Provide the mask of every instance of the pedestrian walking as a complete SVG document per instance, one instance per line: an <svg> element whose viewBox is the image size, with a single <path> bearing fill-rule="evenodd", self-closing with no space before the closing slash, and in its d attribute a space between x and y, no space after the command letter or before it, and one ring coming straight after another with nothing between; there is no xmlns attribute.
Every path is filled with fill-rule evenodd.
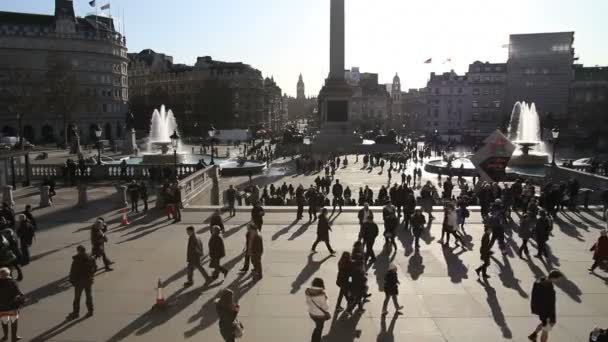
<svg viewBox="0 0 608 342"><path fill-rule="evenodd" d="M341 257L338 263L338 273L336 281L336 284L340 290L339 289L339 294L337 299L335 311L339 312L345 309L341 305L343 297L348 303L350 299L351 285L351 258L351 254L348 252L343 252Z"/></svg>
<svg viewBox="0 0 608 342"><path fill-rule="evenodd" d="M225 233L225 230L223 218L221 217L221 213L220 209L216 209L212 215L209 220L209 225L210 227L217 226L219 227L222 234Z"/></svg>
<svg viewBox="0 0 608 342"><path fill-rule="evenodd" d="M441 243L444 243L444 232L446 237L444 246L449 247L450 236L453 235L455 239L455 247L461 246L463 250L466 250L464 243L461 236L458 231L458 220L457 216L456 211L452 203L447 203L444 213L444 219L442 232Z"/></svg>
<svg viewBox="0 0 608 342"><path fill-rule="evenodd" d="M16 233L19 238L20 244L21 256L21 265L25 265L29 264L30 260L30 252L29 250L33 243L35 236L35 229L34 225L30 222L24 214L18 214L16 220Z"/></svg>
<svg viewBox="0 0 608 342"><path fill-rule="evenodd" d="M343 198L343 188L338 179L336 179L336 183L334 184L332 188L333 202L333 209L332 214L335 212L336 206L339 206L339 210L340 214L342 212Z"/></svg>
<svg viewBox="0 0 608 342"><path fill-rule="evenodd" d="M324 242L331 255L335 255L335 251L333 249L330 244L329 235L330 230L331 232L331 228L327 214L328 209L323 208L320 215L319 220L317 227L317 237L315 241L312 246L311 251L312 253L316 253L316 248L319 242Z"/></svg>
<svg viewBox="0 0 608 342"><path fill-rule="evenodd" d="M80 301L83 291L85 294L85 301L88 312L86 316L89 317L93 316L94 310L92 294L92 287L94 280L94 275L97 270L97 266L93 257L88 254L84 246L80 245L77 248L77 254L73 258L69 278L70 282L74 287L74 293L73 310L66 319L71 320L78 318L80 314Z"/></svg>
<svg viewBox="0 0 608 342"><path fill-rule="evenodd" d="M144 212L147 212L148 210L148 190L145 181L142 180L139 185L139 191L140 197L142 200L144 207Z"/></svg>
<svg viewBox="0 0 608 342"><path fill-rule="evenodd" d="M296 188L295 193L295 195L297 207L297 211L296 218L299 222L303 217L303 210L306 199L305 198L305 192L303 187L301 184Z"/></svg>
<svg viewBox="0 0 608 342"><path fill-rule="evenodd" d="M374 247L375 241L379 233L378 225L373 221L373 217L367 217L361 228L361 235L360 239L362 239L365 245L365 264L368 260L372 263L376 261L376 256L374 252Z"/></svg>
<svg viewBox="0 0 608 342"><path fill-rule="evenodd" d="M259 233L259 229L254 225L249 225L249 238L247 250L247 254L251 260L253 268L252 272L255 280L259 280L263 278L262 262L261 260L264 250L262 237Z"/></svg>
<svg viewBox="0 0 608 342"><path fill-rule="evenodd" d="M230 185L228 190L226 190L226 198L228 205L229 213L231 217L235 216L236 214L235 203L237 196L237 191L234 189L233 185Z"/></svg>
<svg viewBox="0 0 608 342"><path fill-rule="evenodd" d="M546 247L546 243L548 242L552 225L551 221L549 219L545 210L541 209L539 212L539 216L536 222L534 233L538 251L536 258L548 257L548 253Z"/></svg>
<svg viewBox="0 0 608 342"><path fill-rule="evenodd" d="M491 277L487 273L487 269L490 264L490 258L492 254L491 247L491 235L492 229L486 225L482 237L480 249L480 258L482 262L482 265L478 267L475 271L479 279L483 276L484 279Z"/></svg>
<svg viewBox="0 0 608 342"><path fill-rule="evenodd" d="M594 262L589 269L590 272L594 272L595 269L602 263L606 263L608 260L608 243L607 230L602 230L600 236L596 243L591 247L590 251L594 252L593 258Z"/></svg>
<svg viewBox="0 0 608 342"><path fill-rule="evenodd" d="M19 312L25 301L25 299L16 281L11 277L9 268L2 267L4 268L0 268L0 317L3 333L2 341L8 341L9 335L9 326L10 330L11 341L15 342L22 339L18 334L18 328Z"/></svg>
<svg viewBox="0 0 608 342"><path fill-rule="evenodd" d="M393 246L396 251L397 247L395 240L396 231L399 221L398 217L397 217L395 208L390 202L383 207L384 232L385 242L385 247L389 246Z"/></svg>
<svg viewBox="0 0 608 342"><path fill-rule="evenodd" d="M131 212L133 212L137 213L138 211L138 203L140 195L140 191L139 186L136 181L137 180L132 180L130 184L127 187L127 189L131 203Z"/></svg>
<svg viewBox="0 0 608 342"><path fill-rule="evenodd" d="M392 299L395 307L396 315L400 315L402 314L401 310L404 308L398 302L398 287L400 283L398 279L397 266L393 263L391 263L388 268L388 270L384 278L384 286L385 298L382 309L382 315L387 315L388 313L387 307L390 299Z"/></svg>
<svg viewBox="0 0 608 342"><path fill-rule="evenodd" d="M10 270L15 269L17 272L17 281L23 281L23 273L20 266L21 255L18 238L15 232L11 228L7 227L7 223L4 217L0 217L0 227L4 227L0 232L0 267L6 267Z"/></svg>
<svg viewBox="0 0 608 342"><path fill-rule="evenodd" d="M97 219L91 228L91 239L92 251L91 255L94 259L101 258L104 264L106 272L114 270L110 267L113 263L107 256L105 250L105 245L107 241L107 238L105 234L107 230L107 228L102 220Z"/></svg>
<svg viewBox="0 0 608 342"><path fill-rule="evenodd" d="M193 274L195 269L198 269L201 274L205 279L205 283L209 283L211 279L208 273L203 267L201 263L201 259L203 255L203 246L201 241L196 235L193 226L188 226L186 230L188 236L187 249L187 280L184 284L184 287L188 287L193 285Z"/></svg>
<svg viewBox="0 0 608 342"><path fill-rule="evenodd" d="M308 312L315 325L310 342L321 342L321 339L325 322L331 319L331 315L329 311L329 301L325 289L324 281L320 278L314 278L310 287L306 289L305 293Z"/></svg>
<svg viewBox="0 0 608 342"><path fill-rule="evenodd" d="M426 224L426 219L424 215L422 213L421 209L415 209L414 213L411 219L412 227L412 232L414 237L415 249L418 250L419 248L419 242L420 236L421 236Z"/></svg>
<svg viewBox="0 0 608 342"><path fill-rule="evenodd" d="M178 183L174 183L173 188L173 196L171 197L173 201L173 206L175 218L174 221L176 223L181 221L181 210L183 205L182 204L181 191L179 186Z"/></svg>
<svg viewBox="0 0 608 342"><path fill-rule="evenodd" d="M547 342L549 334L556 322L556 293L554 287L554 283L561 279L564 275L558 270L554 270L549 273L547 277L543 277L534 283L531 296L531 312L539 317L540 323L532 333L528 337L530 341L537 341L537 337L540 332L540 342Z"/></svg>
<svg viewBox="0 0 608 342"><path fill-rule="evenodd" d="M263 222L263 217L265 213L263 208L259 202L256 202L253 207L251 211L251 218L252 222L256 225L257 228L260 232L262 230Z"/></svg>
<svg viewBox="0 0 608 342"><path fill-rule="evenodd" d="M224 242L220 234L221 228L214 224L211 228L211 236L208 243L210 262L209 266L214 269L212 275L212 279L217 279L220 272L223 273L225 280L228 270L220 264L221 259L225 256L225 247Z"/></svg>
<svg viewBox="0 0 608 342"><path fill-rule="evenodd" d="M235 342L238 334L242 335L243 330L243 326L237 319L238 314L240 309L239 305L235 303L233 291L227 288L222 290L218 299L216 302L216 311L218 318L218 322L221 336L222 336L225 342Z"/></svg>
<svg viewBox="0 0 608 342"><path fill-rule="evenodd" d="M523 253L525 253L527 258L531 257L529 254L528 243L530 238L532 238L535 225L535 219L531 213L524 213L522 216L519 227L519 236L522 241L522 243L518 250L518 256L523 259Z"/></svg>

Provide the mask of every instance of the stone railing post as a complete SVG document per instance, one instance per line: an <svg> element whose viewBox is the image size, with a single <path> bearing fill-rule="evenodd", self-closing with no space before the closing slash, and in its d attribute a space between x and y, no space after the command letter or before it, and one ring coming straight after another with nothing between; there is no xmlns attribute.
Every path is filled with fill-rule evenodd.
<svg viewBox="0 0 608 342"><path fill-rule="evenodd" d="M116 199L118 208L124 208L128 207L127 196L127 186L123 185L118 185L115 187L117 192L116 195Z"/></svg>
<svg viewBox="0 0 608 342"><path fill-rule="evenodd" d="M156 186L156 208L159 209L163 209L165 205L164 201L164 197L162 193L163 187L163 186L158 185L160 186Z"/></svg>
<svg viewBox="0 0 608 342"><path fill-rule="evenodd" d="M50 188L50 186L41 186L40 189L40 201L39 206L43 208L43 207L47 207L51 205L52 204L49 196Z"/></svg>
<svg viewBox="0 0 608 342"><path fill-rule="evenodd" d="M88 199L87 190L87 186L83 184L79 184L77 187L78 191L78 201L77 206L82 208L87 206Z"/></svg>
<svg viewBox="0 0 608 342"><path fill-rule="evenodd" d="M2 191L3 197L2 195L3 202L8 204L9 206L14 207L15 205L13 194L13 187L9 185L5 185L7 186L2 187Z"/></svg>

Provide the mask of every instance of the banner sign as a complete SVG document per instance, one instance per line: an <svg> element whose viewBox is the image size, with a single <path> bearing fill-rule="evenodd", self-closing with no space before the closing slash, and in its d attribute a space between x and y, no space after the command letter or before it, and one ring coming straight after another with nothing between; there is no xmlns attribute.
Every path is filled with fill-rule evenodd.
<svg viewBox="0 0 608 342"><path fill-rule="evenodd" d="M497 130L484 140L484 146L477 151L471 158L471 162L475 165L480 176L480 181L496 182L504 180L506 174L505 170L515 149L516 149L515 145L498 130Z"/></svg>

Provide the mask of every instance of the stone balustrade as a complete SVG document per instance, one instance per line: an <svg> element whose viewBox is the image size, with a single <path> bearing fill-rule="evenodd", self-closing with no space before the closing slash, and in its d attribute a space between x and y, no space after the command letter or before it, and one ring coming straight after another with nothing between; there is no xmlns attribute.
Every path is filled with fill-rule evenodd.
<svg viewBox="0 0 608 342"><path fill-rule="evenodd" d="M177 165L176 169L173 165L160 164L156 165L141 164L121 166L122 165L109 165L86 165L83 170L76 167L74 171L74 176L95 180L123 178L151 178L151 169L156 179L160 179L169 174L173 174L176 170L179 179L185 178L192 174L197 172L197 165L183 164ZM32 164L30 170L32 179L39 180L46 177L55 178L66 177L67 169L64 165L56 164Z"/></svg>
<svg viewBox="0 0 608 342"><path fill-rule="evenodd" d="M207 200L209 205L219 205L219 167L215 165L198 171L179 181L181 195L183 206L187 206L189 202L204 191L209 191L209 197Z"/></svg>

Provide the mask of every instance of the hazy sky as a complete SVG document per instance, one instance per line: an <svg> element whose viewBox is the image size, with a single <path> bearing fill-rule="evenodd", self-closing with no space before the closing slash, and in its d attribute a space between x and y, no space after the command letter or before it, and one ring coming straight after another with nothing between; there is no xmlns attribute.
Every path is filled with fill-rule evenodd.
<svg viewBox="0 0 608 342"><path fill-rule="evenodd" d="M582 63L586 65L608 65L608 24L605 17L608 12L608 1L600 0L346 0L346 67L359 66L361 71L379 73L381 83L391 83L395 72L399 72L403 89L425 86L430 71L441 72L453 69L460 74L467 70L468 64L476 60L499 62L506 61L508 51L500 46L508 43L508 34L555 31L575 31L575 47ZM128 48L132 52L148 48L174 56L175 62L193 64L197 56L209 55L218 60L243 61L261 70L264 75L273 75L284 92L295 95L298 73L303 73L307 95L316 95L329 71L329 0L111 0L113 17L121 17L124 12ZM53 13L54 0L0 0L0 10L26 12ZM78 16L95 10L88 6L88 0L74 0ZM428 65L421 63L431 57L435 63ZM448 58L452 58L452 63L441 64ZM98 4L105 4L108 0L97 0Z"/></svg>

